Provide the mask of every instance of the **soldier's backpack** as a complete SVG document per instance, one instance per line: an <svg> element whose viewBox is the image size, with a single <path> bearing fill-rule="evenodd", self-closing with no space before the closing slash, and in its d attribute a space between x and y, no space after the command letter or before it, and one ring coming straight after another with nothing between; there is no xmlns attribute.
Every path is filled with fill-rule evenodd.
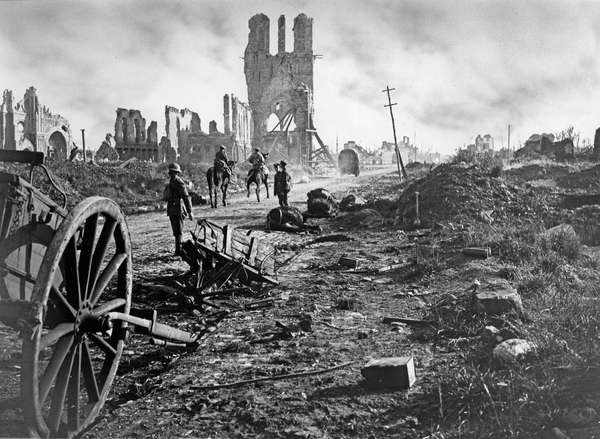
<svg viewBox="0 0 600 439"><path fill-rule="evenodd" d="M168 183L165 187L163 191L163 201L169 201L172 197L172 191L170 183Z"/></svg>

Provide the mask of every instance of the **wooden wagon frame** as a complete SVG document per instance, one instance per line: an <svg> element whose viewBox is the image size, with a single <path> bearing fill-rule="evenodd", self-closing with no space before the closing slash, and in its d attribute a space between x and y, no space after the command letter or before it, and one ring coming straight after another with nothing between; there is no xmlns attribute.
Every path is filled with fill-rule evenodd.
<svg viewBox="0 0 600 439"><path fill-rule="evenodd" d="M116 203L108 198L90 197L80 202L69 212L65 209L67 199L43 164L43 153L0 150L0 161L29 164L29 180L17 174L0 171L0 321L19 332L22 345L19 396L0 402L0 409L22 407L26 435L34 437L72 437L90 425L103 406L115 377L130 325L140 331L162 339L188 344L196 343L195 335L156 322L155 313L151 319L132 314L132 267L130 238L124 215ZM58 204L33 185L34 168L41 168L63 202Z"/></svg>

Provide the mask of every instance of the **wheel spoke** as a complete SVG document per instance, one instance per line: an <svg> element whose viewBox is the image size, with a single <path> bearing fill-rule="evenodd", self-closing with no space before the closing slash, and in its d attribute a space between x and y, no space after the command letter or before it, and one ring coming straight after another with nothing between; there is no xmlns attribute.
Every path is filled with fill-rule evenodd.
<svg viewBox="0 0 600 439"><path fill-rule="evenodd" d="M62 337L68 334L74 330L74 323L62 323L57 325L41 338L40 345L40 350L42 350L54 343Z"/></svg>
<svg viewBox="0 0 600 439"><path fill-rule="evenodd" d="M90 292L95 291L95 286L99 275L101 264L105 257L108 244L116 229L117 223L113 218L105 217L105 222L95 247L90 270L90 277L88 283L88 291Z"/></svg>
<svg viewBox="0 0 600 439"><path fill-rule="evenodd" d="M87 340L84 340L82 348L82 371L86 387L88 394L88 399L90 403L94 403L99 402L100 398L97 381L94 373L93 364L89 347Z"/></svg>
<svg viewBox="0 0 600 439"><path fill-rule="evenodd" d="M114 276L121 265L127 257L127 253L119 253L114 255L110 262L102 273L98 279L96 284L92 295L90 301L92 305L95 305L104 290L110 281Z"/></svg>
<svg viewBox="0 0 600 439"><path fill-rule="evenodd" d="M124 306L127 302L126 299L118 298L119 299L114 299L108 302L104 303L93 310L94 314L99 317L104 315L109 312L113 311Z"/></svg>
<svg viewBox="0 0 600 439"><path fill-rule="evenodd" d="M58 373L60 366L62 365L73 342L73 336L61 338L57 344L51 359L43 375L40 380L39 387L39 397L40 405L42 405L47 397L51 386Z"/></svg>
<svg viewBox="0 0 600 439"><path fill-rule="evenodd" d="M101 349L108 355L110 355L114 357L116 354L116 349L107 341L102 337L96 334L89 334L90 340L92 341Z"/></svg>
<svg viewBox="0 0 600 439"><path fill-rule="evenodd" d="M69 303L64 295L54 286L52 286L50 292L50 299L54 299L54 303L58 305L63 311L71 317L75 318L76 312L73 308Z"/></svg>
<svg viewBox="0 0 600 439"><path fill-rule="evenodd" d="M79 264L79 271L80 289L82 293L82 300L86 300L89 293L89 280L95 241L98 222L98 214L94 214L87 219L85 223L83 234Z"/></svg>
<svg viewBox="0 0 600 439"><path fill-rule="evenodd" d="M74 363L72 368L69 382L67 399L68 403L67 415L69 431L77 431L79 428L79 403L81 364L81 344L78 344L75 349Z"/></svg>
<svg viewBox="0 0 600 439"><path fill-rule="evenodd" d="M81 296L78 266L78 259L76 245L75 236L72 236L67 244L61 261L64 268L65 286L67 293L67 297L69 301L75 308L79 308L81 301Z"/></svg>
<svg viewBox="0 0 600 439"><path fill-rule="evenodd" d="M58 374L52 397L52 401L50 411L48 417L48 425L52 433L53 432L57 432L62 416L69 378L73 364L75 353L73 349L69 353L68 358L63 363Z"/></svg>

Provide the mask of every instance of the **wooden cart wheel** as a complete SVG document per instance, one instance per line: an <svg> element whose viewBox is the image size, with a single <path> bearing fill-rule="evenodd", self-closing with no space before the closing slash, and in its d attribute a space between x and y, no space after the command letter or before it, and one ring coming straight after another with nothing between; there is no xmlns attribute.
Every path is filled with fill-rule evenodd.
<svg viewBox="0 0 600 439"><path fill-rule="evenodd" d="M23 357L21 388L25 421L31 435L46 437L72 437L92 422L104 404L116 373L126 336L126 322L117 321L110 327L105 317L110 310L130 313L132 281L131 251L128 231L124 216L114 201L99 197L91 197L81 202L69 213L55 233L43 259L32 294L36 324L23 330Z"/></svg>

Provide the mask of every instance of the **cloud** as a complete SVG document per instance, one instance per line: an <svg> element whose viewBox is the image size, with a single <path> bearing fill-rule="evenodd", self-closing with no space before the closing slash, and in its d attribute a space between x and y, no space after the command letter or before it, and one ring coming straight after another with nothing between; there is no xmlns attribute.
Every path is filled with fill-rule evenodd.
<svg viewBox="0 0 600 439"><path fill-rule="evenodd" d="M476 134L489 132L499 138L509 122L523 140L533 132L558 130L571 123L590 138L598 121L592 116L600 111L600 93L596 86L600 77L600 67L595 58L600 46L600 4L589 2L491 0L471 1L363 0L304 1L246 0L184 0L76 1L56 0L52 2L0 2L0 87L13 89L18 97L30 84L38 88L41 102L70 119L76 138L80 128L85 128L88 145L98 147L105 133L113 130L116 107L139 108L148 121L157 119L160 132L164 126L164 105L187 107L199 112L204 129L212 118L222 123L221 95L232 92L245 100L246 94L242 56L247 41L249 17L261 11L271 18L271 51L275 50L277 16L287 15L287 48L291 51L293 18L302 11L314 18L314 50L324 56L315 62L315 92L316 120L321 136L328 143L353 139L372 147L392 137L384 89L387 84L396 89L392 96L400 136L418 131L419 144L446 152L471 141Z"/></svg>

